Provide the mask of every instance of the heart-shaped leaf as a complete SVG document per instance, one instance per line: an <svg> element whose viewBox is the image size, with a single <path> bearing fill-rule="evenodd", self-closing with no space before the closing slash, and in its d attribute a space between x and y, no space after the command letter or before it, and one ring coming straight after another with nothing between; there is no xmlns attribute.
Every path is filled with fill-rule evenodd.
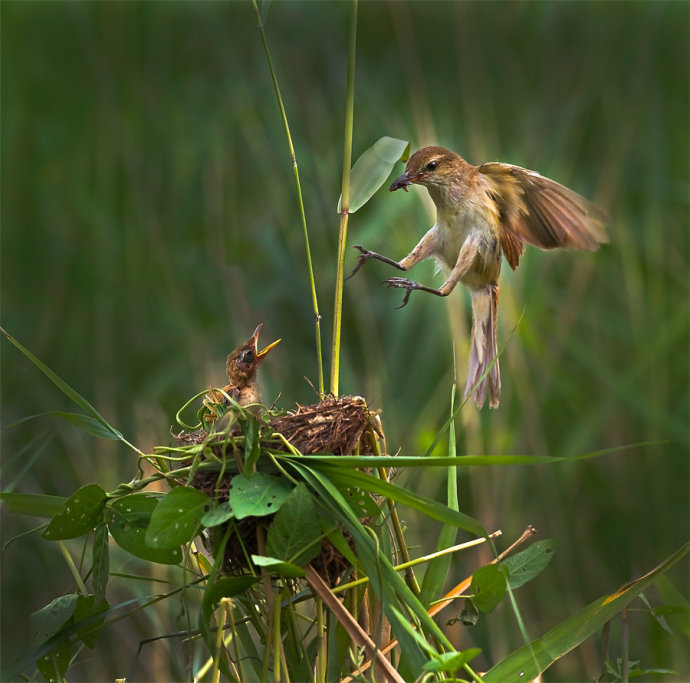
<svg viewBox="0 0 690 683"><path fill-rule="evenodd" d="M244 474L239 474L233 478L230 487L229 498L231 507L237 518L242 519L249 516L265 516L277 512L290 493L293 487L291 483L286 479L262 472L255 472L250 478Z"/></svg>
<svg viewBox="0 0 690 683"><path fill-rule="evenodd" d="M532 579L542 571L548 564L554 555L556 548L556 543L554 539L544 539L534 543L524 550L504 560L503 563L509 570L509 584L511 589L516 589Z"/></svg>
<svg viewBox="0 0 690 683"><path fill-rule="evenodd" d="M76 491L65 503L63 509L54 516L43 533L44 538L52 540L60 540L78 537L94 529L103 520L103 510L107 497L105 491L99 486L95 484L89 484Z"/></svg>
<svg viewBox="0 0 690 683"><path fill-rule="evenodd" d="M193 488L187 487L177 487L169 492L158 504L154 510L145 537L146 544L153 548L160 549L171 549L176 548L192 540L197 533L203 515L210 509L212 504L207 495Z"/></svg>
<svg viewBox="0 0 690 683"><path fill-rule="evenodd" d="M145 536L153 513L158 504L158 499L142 494L130 494L115 501L106 508L106 519L110 533L119 546L136 557L157 563L170 565L180 563L182 559L182 554L179 547L172 549L160 549L152 548L145 542Z"/></svg>
<svg viewBox="0 0 690 683"><path fill-rule="evenodd" d="M500 602L503 598L506 591L508 570L503 566L499 564L490 564L482 567L475 571L472 577L470 590L473 602L479 610L486 613L490 613Z"/></svg>
<svg viewBox="0 0 690 683"><path fill-rule="evenodd" d="M293 490L285 501L268 530L266 544L266 551L268 555L272 556L299 566L304 566L317 555L321 547L320 540L322 536L318 517L312 496L304 483L300 483Z"/></svg>

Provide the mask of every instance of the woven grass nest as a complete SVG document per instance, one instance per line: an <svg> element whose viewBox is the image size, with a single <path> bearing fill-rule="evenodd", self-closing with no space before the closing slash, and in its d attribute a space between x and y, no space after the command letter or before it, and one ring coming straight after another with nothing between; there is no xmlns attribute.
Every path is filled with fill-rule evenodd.
<svg viewBox="0 0 690 683"><path fill-rule="evenodd" d="M369 455L374 453L377 437L383 438L377 413L370 411L364 398L356 396L344 396L336 398L331 396L315 404L304 406L298 404L296 409L277 417L263 416L268 428L261 439L262 445L274 451L290 452L289 447L275 433L281 434L287 442L302 454ZM249 517L228 522L235 527L225 548L224 572L233 575L241 573L248 568L247 557L259 553L257 541L257 526L268 530L274 515L259 517ZM224 433L219 433L216 440L214 433L201 429L191 432L182 432L173 436L180 446L204 443L220 458L225 457L232 460L227 445L228 438L242 435L241 426L236 422ZM237 467L219 477L216 471L199 471L190 484L221 504L228 500L233 478L239 473ZM349 565L344 556L325 538L321 550L311 564L329 585L334 585ZM221 539L227 527L223 526L212 529L211 546L216 537Z"/></svg>

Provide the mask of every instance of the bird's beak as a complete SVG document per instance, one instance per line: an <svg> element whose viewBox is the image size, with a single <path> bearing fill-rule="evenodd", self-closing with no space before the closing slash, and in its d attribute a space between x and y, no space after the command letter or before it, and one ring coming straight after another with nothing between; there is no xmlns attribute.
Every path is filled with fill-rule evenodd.
<svg viewBox="0 0 690 683"><path fill-rule="evenodd" d="M275 341L263 349L264 350L259 351L258 346L258 341L259 333L263 325L260 323L255 330L252 336L249 341L253 346L257 360L260 362L263 360L270 351L273 348L282 340L280 339Z"/></svg>
<svg viewBox="0 0 690 683"><path fill-rule="evenodd" d="M407 169L403 174L396 179L389 187L389 191L395 191L402 188L405 191L407 191L407 186L418 182L423 178L424 174L420 173L410 173Z"/></svg>

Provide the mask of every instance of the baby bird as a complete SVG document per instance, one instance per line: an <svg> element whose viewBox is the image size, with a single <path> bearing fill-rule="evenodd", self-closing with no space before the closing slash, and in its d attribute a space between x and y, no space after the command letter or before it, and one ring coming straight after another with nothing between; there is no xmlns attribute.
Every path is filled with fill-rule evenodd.
<svg viewBox="0 0 690 683"><path fill-rule="evenodd" d="M267 355L282 339L275 341L259 352L258 345L258 337L263 324L259 324L248 341L234 349L228 356L226 362L226 371L229 383L222 390L242 407L260 402L256 373L258 368ZM220 391L211 390L207 395L204 401L205 405L224 403L228 401ZM206 416L207 421L215 420L214 414Z"/></svg>

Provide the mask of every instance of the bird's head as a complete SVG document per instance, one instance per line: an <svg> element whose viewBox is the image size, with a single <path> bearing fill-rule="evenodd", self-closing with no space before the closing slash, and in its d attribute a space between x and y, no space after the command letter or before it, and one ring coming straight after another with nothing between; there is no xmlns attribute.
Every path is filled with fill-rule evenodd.
<svg viewBox="0 0 690 683"><path fill-rule="evenodd" d="M389 190L394 191L400 189L407 191L407 186L415 183L429 187L434 186L450 185L457 182L467 164L459 155L440 146L430 146L419 149L407 161L405 172L390 185Z"/></svg>
<svg viewBox="0 0 690 683"><path fill-rule="evenodd" d="M226 372L231 383L239 383L246 382L252 379L258 367L267 355L281 340L275 341L262 350L258 350L258 339L262 324L259 323L250 339L245 343L239 346L230 353L226 361Z"/></svg>

